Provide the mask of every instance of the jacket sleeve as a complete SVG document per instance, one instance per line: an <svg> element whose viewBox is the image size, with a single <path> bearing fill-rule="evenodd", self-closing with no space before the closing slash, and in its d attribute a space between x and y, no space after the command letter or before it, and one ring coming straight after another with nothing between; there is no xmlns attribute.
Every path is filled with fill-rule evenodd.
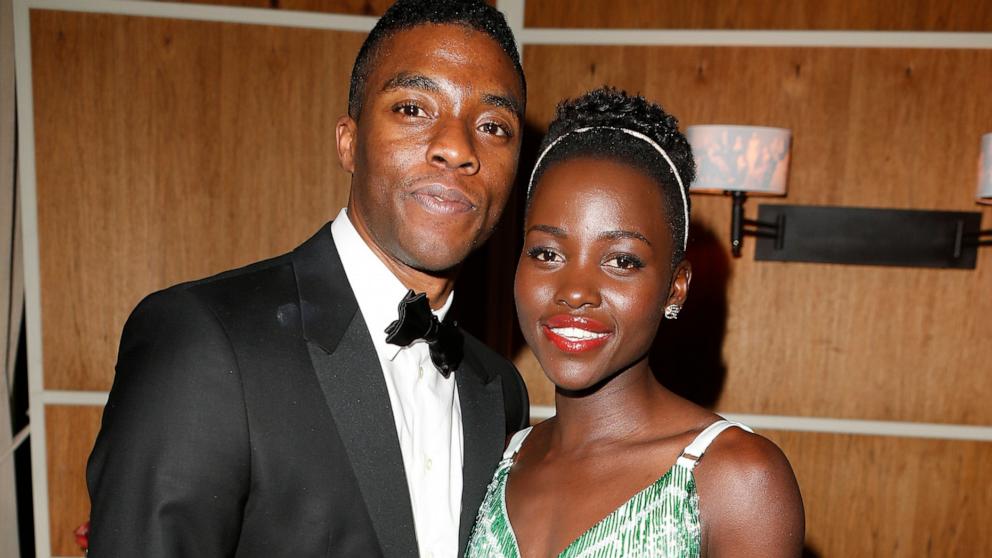
<svg viewBox="0 0 992 558"><path fill-rule="evenodd" d="M506 367L501 373L507 436L530 425L530 406L527 388L520 374L512 364L508 363Z"/></svg>
<svg viewBox="0 0 992 558"><path fill-rule="evenodd" d="M95 446L87 466L87 482L92 504L89 557L94 558L129 556L159 557L232 556L237 546L249 483L250 453L247 422L240 372L224 329L208 307L187 290L178 287L149 296L133 311L123 331L114 381Z"/></svg>

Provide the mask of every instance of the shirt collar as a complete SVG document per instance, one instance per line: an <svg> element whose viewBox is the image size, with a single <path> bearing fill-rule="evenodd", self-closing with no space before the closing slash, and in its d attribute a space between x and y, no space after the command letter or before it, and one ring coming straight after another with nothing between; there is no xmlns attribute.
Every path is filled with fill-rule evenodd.
<svg viewBox="0 0 992 558"><path fill-rule="evenodd" d="M332 237L343 265L348 280L379 356L387 360L393 360L403 347L387 343L385 330L398 316L398 305L409 289L400 282L372 250L359 234L349 219L346 208L343 208L333 222L331 226ZM432 312L442 321L450 308L454 297L453 291L441 309Z"/></svg>

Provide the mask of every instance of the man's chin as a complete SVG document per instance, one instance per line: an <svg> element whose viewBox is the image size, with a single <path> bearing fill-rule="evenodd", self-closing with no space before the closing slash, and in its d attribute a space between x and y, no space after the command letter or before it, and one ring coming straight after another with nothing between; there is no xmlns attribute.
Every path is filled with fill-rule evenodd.
<svg viewBox="0 0 992 558"><path fill-rule="evenodd" d="M404 256L402 260L407 266L419 271L435 275L449 275L458 269L471 253L474 247L463 243L456 245L445 245L433 242L410 246L404 246Z"/></svg>

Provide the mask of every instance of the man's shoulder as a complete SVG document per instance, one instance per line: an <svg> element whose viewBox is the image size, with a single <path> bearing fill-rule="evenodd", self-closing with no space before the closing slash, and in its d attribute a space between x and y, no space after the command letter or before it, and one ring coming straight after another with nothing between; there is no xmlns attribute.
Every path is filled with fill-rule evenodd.
<svg viewBox="0 0 992 558"><path fill-rule="evenodd" d="M239 308L250 311L268 298L273 302L280 300L292 300L295 296L295 283L290 258L287 254L207 277L177 284L148 294L134 307L125 325L125 332L131 326L144 328L151 326L157 328L202 329L212 323L216 324L235 309Z"/></svg>
<svg viewBox="0 0 992 558"><path fill-rule="evenodd" d="M187 293L210 304L231 300L236 301L239 306L247 306L276 298L284 298L288 295L297 293L297 279L294 267L295 256L300 250L312 245L321 246L318 242L329 239L330 229L329 222L313 236L301 245L289 252L205 277L180 283L154 293L149 297L162 296L178 296L178 293Z"/></svg>
<svg viewBox="0 0 992 558"><path fill-rule="evenodd" d="M292 278L292 265L291 252L209 276L175 285L166 290L181 290L190 291L198 295L212 293L220 293L234 291L240 294L245 294L258 291L260 287L264 287L273 283L280 283Z"/></svg>
<svg viewBox="0 0 992 558"><path fill-rule="evenodd" d="M246 302L272 295L274 291L282 291L295 288L293 277L291 260L288 254L253 263L243 267L222 272L211 276L179 283L151 293L142 299L132 313L159 313L180 312L191 306L214 307L228 300L236 299Z"/></svg>
<svg viewBox="0 0 992 558"><path fill-rule="evenodd" d="M486 367L494 372L503 373L511 372L515 374L516 369L512 362L494 350L463 328L460 328L464 337L466 352L471 354L481 362Z"/></svg>

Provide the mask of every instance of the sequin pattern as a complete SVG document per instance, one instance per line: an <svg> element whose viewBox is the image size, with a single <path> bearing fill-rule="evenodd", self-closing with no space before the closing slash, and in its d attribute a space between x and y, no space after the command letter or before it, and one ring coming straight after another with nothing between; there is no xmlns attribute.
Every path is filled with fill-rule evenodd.
<svg viewBox="0 0 992 558"><path fill-rule="evenodd" d="M692 471L681 464L676 464L655 482L638 493L582 534L560 554L558 558L698 558L700 550L699 502ZM466 558L519 558L519 548L506 511L505 492L509 471L513 463L513 455L501 461L487 492L477 517L477 522L468 546Z"/></svg>

